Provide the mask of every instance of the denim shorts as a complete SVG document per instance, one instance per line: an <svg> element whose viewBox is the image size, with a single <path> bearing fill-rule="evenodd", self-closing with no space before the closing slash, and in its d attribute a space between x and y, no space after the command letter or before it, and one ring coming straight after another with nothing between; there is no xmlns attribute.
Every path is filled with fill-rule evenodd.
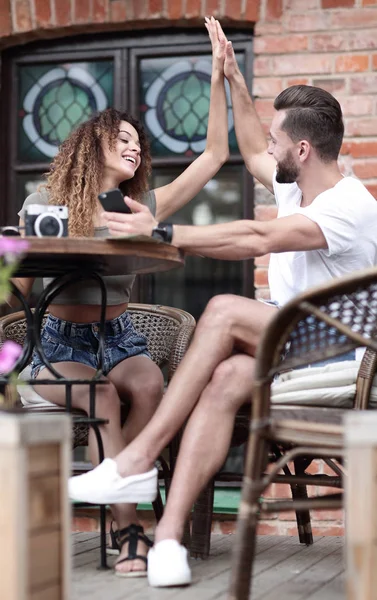
<svg viewBox="0 0 377 600"><path fill-rule="evenodd" d="M41 342L46 357L51 363L66 362L74 362L84 364L94 369L98 368L99 322L86 324L69 322L49 315L41 335ZM120 362L130 357L141 356L151 357L147 349L147 339L135 330L129 313L126 311L117 318L105 322L105 344L103 368L103 374L107 374ZM31 364L31 377L36 378L38 374L45 366L34 349Z"/></svg>

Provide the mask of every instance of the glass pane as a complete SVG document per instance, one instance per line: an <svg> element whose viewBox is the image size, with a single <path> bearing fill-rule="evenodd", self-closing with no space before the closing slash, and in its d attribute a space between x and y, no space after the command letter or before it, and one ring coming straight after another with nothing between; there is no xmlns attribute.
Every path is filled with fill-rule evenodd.
<svg viewBox="0 0 377 600"><path fill-rule="evenodd" d="M201 153L205 147L210 97L211 67L212 59L210 55L150 58L140 60L139 66L140 72L140 115L151 139L153 156L170 156L179 155L192 156ZM230 147L231 153L238 153L234 129L230 92L228 82L226 82L226 88L228 107L228 123ZM244 54L237 54L237 59L242 72L244 68Z"/></svg>
<svg viewBox="0 0 377 600"><path fill-rule="evenodd" d="M75 127L89 118L94 112L105 109L113 104L113 60L92 62L43 64L20 66L18 70L19 91L18 106L18 159L25 162L39 161L43 162L51 160L57 153L58 147Z"/></svg>
<svg viewBox="0 0 377 600"><path fill-rule="evenodd" d="M200 316L210 298L215 295L225 293L242 294L242 261L224 261L191 256L187 256L184 268L178 269L153 276L153 297L150 302L181 308L188 311L196 318ZM176 224L203 225L225 222L242 218L242 166L224 167L192 201L173 216L170 220ZM153 188L165 185L180 173L172 170L167 173L159 173L156 168L153 179Z"/></svg>

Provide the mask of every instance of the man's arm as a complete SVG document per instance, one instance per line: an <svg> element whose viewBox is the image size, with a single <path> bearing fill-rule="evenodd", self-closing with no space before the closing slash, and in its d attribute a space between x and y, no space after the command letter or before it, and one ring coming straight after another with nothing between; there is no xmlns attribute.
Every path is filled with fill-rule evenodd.
<svg viewBox="0 0 377 600"><path fill-rule="evenodd" d="M292 216L266 221L243 220L208 226L186 226L174 225L172 244L194 254L214 258L229 260L239 260L262 256L269 253L276 253L294 251L304 251L327 248L327 242L319 226L314 222L302 215L292 215Z"/></svg>
<svg viewBox="0 0 377 600"><path fill-rule="evenodd" d="M276 163L272 156L267 153L268 143L260 121L247 88L246 83L237 63L232 45L229 42L226 47L226 52L224 68L224 73L229 82L231 93L235 127L236 134L238 145L246 166L250 173L264 185L268 189L273 193L272 181Z"/></svg>
<svg viewBox="0 0 377 600"><path fill-rule="evenodd" d="M264 255L271 252L304 251L319 249L328 249L326 239L319 225L304 215L297 214L267 221L242 220L219 224L204 226L189 226L173 225L173 236L172 243L188 252L208 257L229 260L241 260ZM116 213L103 213L111 235L132 235L136 234L150 236L153 230L157 225L157 221L146 206L126 197L125 201L134 214Z"/></svg>

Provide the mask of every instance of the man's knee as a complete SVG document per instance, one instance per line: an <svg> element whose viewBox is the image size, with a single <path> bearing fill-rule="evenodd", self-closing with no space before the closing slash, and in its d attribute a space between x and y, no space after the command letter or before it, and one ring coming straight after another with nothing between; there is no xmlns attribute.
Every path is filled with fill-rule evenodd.
<svg viewBox="0 0 377 600"><path fill-rule="evenodd" d="M230 411L235 413L249 398L249 390L251 396L252 382L252 363L250 363L250 381L245 385L244 380L245 376L244 372L237 368L237 366L232 360L228 360L221 363L215 370L211 380L207 387L205 397L205 401L211 405L215 409Z"/></svg>
<svg viewBox="0 0 377 600"><path fill-rule="evenodd" d="M229 294L224 294L222 295L217 295L210 299L199 321L198 326L204 327L217 326L225 327L234 320L234 313L232 305L236 296Z"/></svg>

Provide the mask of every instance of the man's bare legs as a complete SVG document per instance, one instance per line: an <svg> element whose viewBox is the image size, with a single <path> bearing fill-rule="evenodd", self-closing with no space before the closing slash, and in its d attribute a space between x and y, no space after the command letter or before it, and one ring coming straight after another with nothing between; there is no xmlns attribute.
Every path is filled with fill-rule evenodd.
<svg viewBox="0 0 377 600"><path fill-rule="evenodd" d="M193 340L185 357L179 366L159 407L154 416L136 439L122 452L116 457L117 467L121 476L137 474L150 470L157 457L187 419L214 375L217 368L237 350L253 357L261 335L267 324L276 313L276 308L256 301L233 295L223 295L212 298L197 326Z"/></svg>

